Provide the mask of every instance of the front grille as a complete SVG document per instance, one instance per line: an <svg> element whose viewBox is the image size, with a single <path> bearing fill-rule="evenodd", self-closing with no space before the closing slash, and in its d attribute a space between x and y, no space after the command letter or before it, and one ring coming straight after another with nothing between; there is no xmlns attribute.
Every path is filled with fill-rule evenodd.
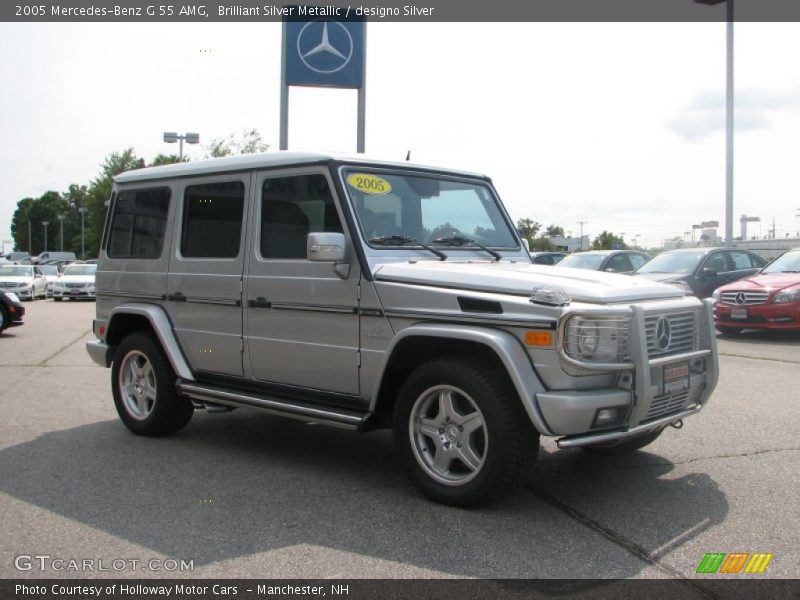
<svg viewBox="0 0 800 600"><path fill-rule="evenodd" d="M0 288L5 289L11 289L19 287L23 285L22 283L10 282L0 282Z"/></svg>
<svg viewBox="0 0 800 600"><path fill-rule="evenodd" d="M692 311L645 315L645 328L648 356L650 358L673 355L695 350L696 330L696 313Z"/></svg>
<svg viewBox="0 0 800 600"><path fill-rule="evenodd" d="M66 283L65 282L64 287L71 289L77 289L86 287L89 284L83 283Z"/></svg>
<svg viewBox="0 0 800 600"><path fill-rule="evenodd" d="M674 413L680 412L684 407L684 405L689 395L689 390L677 394L657 396L653 399L649 410L642 422L645 423L650 420L653 420Z"/></svg>
<svg viewBox="0 0 800 600"><path fill-rule="evenodd" d="M732 291L721 292L720 300L725 304L746 306L749 305L757 305L766 303L769 295L767 292L754 292Z"/></svg>

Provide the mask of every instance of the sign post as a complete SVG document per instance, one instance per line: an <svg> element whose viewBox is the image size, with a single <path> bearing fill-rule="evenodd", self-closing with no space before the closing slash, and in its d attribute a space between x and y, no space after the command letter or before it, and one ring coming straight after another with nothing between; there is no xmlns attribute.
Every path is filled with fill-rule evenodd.
<svg viewBox="0 0 800 600"><path fill-rule="evenodd" d="M290 16L284 18L281 65L280 132L279 146L281 150L288 150L288 122L289 86L349 88L358 90L357 151L362 154L365 150L366 64L366 24L363 18L348 19L325 17L308 20L308 17Z"/></svg>

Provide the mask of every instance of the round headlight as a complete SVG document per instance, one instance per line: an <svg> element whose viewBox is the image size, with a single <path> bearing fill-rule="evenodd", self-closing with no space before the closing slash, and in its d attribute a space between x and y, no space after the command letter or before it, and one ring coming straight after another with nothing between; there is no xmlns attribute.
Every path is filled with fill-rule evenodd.
<svg viewBox="0 0 800 600"><path fill-rule="evenodd" d="M597 351L600 341L600 335L597 322L592 321L584 321L578 330L577 337L577 344L580 355L587 359L591 358Z"/></svg>

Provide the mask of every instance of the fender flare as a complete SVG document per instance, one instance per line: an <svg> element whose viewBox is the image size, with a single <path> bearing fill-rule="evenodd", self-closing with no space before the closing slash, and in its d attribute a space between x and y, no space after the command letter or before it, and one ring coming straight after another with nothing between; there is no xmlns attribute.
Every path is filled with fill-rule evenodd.
<svg viewBox="0 0 800 600"><path fill-rule="evenodd" d="M113 330L115 317L123 315L132 315L143 316L148 320L168 358L177 377L184 380L194 381L195 377L184 357L173 330L172 325L164 309L157 305L141 303L132 303L116 306L111 312L108 319L108 331L106 335L106 340Z"/></svg>
<svg viewBox="0 0 800 600"><path fill-rule="evenodd" d="M474 342L487 347L500 359L514 386L526 412L537 431L543 435L554 435L548 428L536 402L536 394L546 391L520 341L511 334L502 330L449 324L411 325L401 331L394 337L386 351L385 358L379 370L372 396L370 410L375 411L379 393L386 370L394 354L395 348L404 340L416 337L431 337L453 339Z"/></svg>

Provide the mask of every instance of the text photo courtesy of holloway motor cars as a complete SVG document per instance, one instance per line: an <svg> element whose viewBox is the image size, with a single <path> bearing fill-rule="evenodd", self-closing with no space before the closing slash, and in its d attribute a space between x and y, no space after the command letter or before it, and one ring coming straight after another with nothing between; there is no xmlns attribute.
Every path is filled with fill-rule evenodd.
<svg viewBox="0 0 800 600"><path fill-rule="evenodd" d="M750 0L696 0L669 7L622 2L473 5L440 0L421 6L318 4L91 5L75 2L0 8L0 72L5 120L0 165L0 597L16 598L276 597L290 595L538 598L542 597L791 598L800 593L798 463L800 328L800 191L793 164L799 132L800 8Z"/></svg>

